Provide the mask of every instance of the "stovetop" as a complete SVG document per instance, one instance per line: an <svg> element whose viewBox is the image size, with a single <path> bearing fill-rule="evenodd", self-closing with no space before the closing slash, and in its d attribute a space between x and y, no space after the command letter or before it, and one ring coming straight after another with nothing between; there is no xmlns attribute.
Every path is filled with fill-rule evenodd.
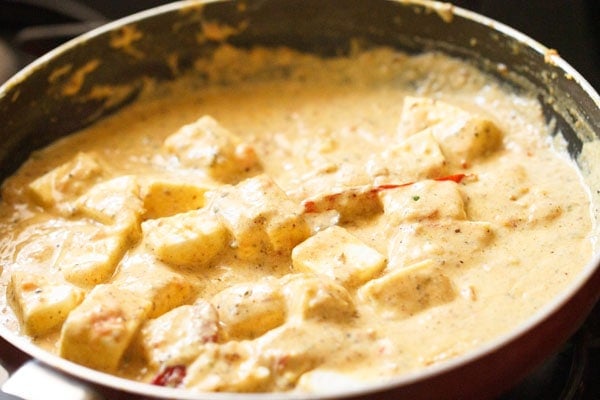
<svg viewBox="0 0 600 400"><path fill-rule="evenodd" d="M166 0L142 0L132 1L110 0L97 1L89 0L0 0L0 84L19 69L37 57L68 39L109 21L144 9L166 3ZM452 3L494 18L527 34L549 47L554 48L584 76L596 89L600 88L600 0L509 0L456 0ZM521 383L504 394L497 400L600 400L600 308L599 304L579 331L556 353L551 356ZM28 356L17 350L0 338L0 362L12 372L28 360ZM132 399L129 395L97 387L106 399Z"/></svg>

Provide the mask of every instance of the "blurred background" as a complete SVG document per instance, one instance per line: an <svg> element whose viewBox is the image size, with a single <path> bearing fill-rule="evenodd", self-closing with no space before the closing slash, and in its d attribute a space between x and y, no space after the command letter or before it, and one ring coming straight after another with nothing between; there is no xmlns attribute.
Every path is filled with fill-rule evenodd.
<svg viewBox="0 0 600 400"><path fill-rule="evenodd" d="M104 23L141 10L168 3L164 0L0 0L0 83L5 80L26 64L64 41ZM562 57L579 71L596 89L600 92L600 0L454 0L455 5L483 14L506 24L526 34L550 48L556 49Z"/></svg>

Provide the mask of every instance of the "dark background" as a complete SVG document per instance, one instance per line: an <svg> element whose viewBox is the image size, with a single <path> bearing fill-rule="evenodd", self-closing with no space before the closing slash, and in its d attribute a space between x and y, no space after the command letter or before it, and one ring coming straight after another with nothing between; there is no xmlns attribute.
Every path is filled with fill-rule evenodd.
<svg viewBox="0 0 600 400"><path fill-rule="evenodd" d="M563 58L580 72L596 90L600 92L600 0L459 0L452 2L462 7L475 11L504 23L522 32L548 47L556 49Z"/></svg>
<svg viewBox="0 0 600 400"><path fill-rule="evenodd" d="M482 14L504 23L524 33L548 47L556 49L562 57L579 71L594 87L596 91L600 91L600 0L454 0L454 4ZM63 40L105 22L145 9L167 3L165 0L0 0L0 39L9 46L17 45L19 50L18 59L12 63L12 70L4 75L0 72L0 82L12 74L18 68L57 45ZM0 62L12 62L1 52L2 41L0 41ZM80 21L88 21L82 24L72 24ZM52 35L43 37L44 33Z"/></svg>

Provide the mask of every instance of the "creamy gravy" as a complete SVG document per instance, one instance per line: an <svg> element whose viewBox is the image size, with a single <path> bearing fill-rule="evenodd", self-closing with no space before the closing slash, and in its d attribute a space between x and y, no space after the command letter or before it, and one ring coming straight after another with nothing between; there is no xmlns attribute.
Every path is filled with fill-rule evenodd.
<svg viewBox="0 0 600 400"><path fill-rule="evenodd" d="M344 58L324 60L283 49L242 51L224 47L210 60L197 63L204 79L191 77L150 89L143 99L89 128L36 153L3 187L0 215L2 279L1 315L3 325L30 335L33 342L76 362L129 378L200 390L226 391L333 390L398 376L459 356L513 329L560 293L580 272L592 255L592 222L589 195L568 155L555 149L536 98L513 92L464 63L434 53L410 57L383 48Z"/></svg>

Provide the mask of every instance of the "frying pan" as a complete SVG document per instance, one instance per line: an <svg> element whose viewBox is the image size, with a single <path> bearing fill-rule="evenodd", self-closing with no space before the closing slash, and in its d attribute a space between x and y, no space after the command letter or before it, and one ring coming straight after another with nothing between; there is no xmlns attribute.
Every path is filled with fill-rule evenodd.
<svg viewBox="0 0 600 400"><path fill-rule="evenodd" d="M180 1L150 10L104 26L77 38L42 57L20 72L0 88L0 179L6 179L35 150L99 120L135 100L148 80L169 81L192 69L195 59L209 56L223 41L238 47L263 46L286 46L326 57L348 53L357 41L364 47L386 45L411 53L434 50L467 60L519 90L534 92L555 135L563 135L568 143L568 151L575 160L580 155L584 143L600 138L600 98L591 86L555 52L502 24L468 11L445 4L419 0L275 0L237 1ZM583 322L600 297L600 277L599 258L597 254L567 289L529 319L495 340L464 355L419 372L405 375L386 383L327 395L197 393L125 380L77 365L48 353L1 326L0 335L11 344L40 361L39 366L98 385L152 398L258 399L335 398L485 399L492 398L517 382L568 339ZM228 26L217 35L206 26ZM592 194L600 188L590 187Z"/></svg>

